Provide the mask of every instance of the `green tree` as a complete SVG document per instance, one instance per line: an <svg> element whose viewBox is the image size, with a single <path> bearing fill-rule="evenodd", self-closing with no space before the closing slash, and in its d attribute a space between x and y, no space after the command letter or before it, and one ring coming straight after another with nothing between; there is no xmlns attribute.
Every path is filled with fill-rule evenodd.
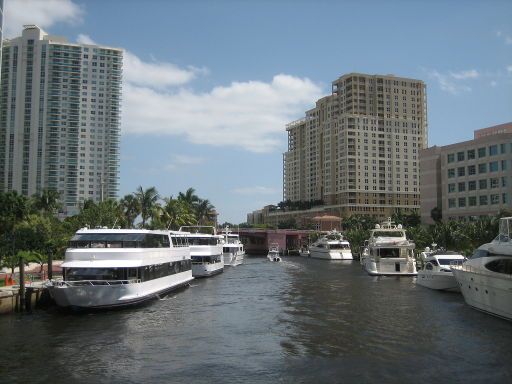
<svg viewBox="0 0 512 384"><path fill-rule="evenodd" d="M159 199L159 195L155 187L151 187L145 190L140 185L135 194L135 198L139 201L140 212L142 220L142 228L146 228L147 221L150 219L151 215L155 213L155 208L157 204Z"/></svg>
<svg viewBox="0 0 512 384"><path fill-rule="evenodd" d="M438 223L442 221L442 209L436 206L431 211L431 216L432 220L436 223Z"/></svg>
<svg viewBox="0 0 512 384"><path fill-rule="evenodd" d="M210 225L214 223L216 215L214 207L208 199L200 199L197 204L195 208L196 220L199 225Z"/></svg>
<svg viewBox="0 0 512 384"><path fill-rule="evenodd" d="M169 198L165 198L158 220L162 228L166 228L174 230L178 230L180 226L187 226L196 224L196 218L194 213L192 209L189 204L182 200L177 199L173 199L172 196Z"/></svg>
<svg viewBox="0 0 512 384"><path fill-rule="evenodd" d="M139 200L135 196L134 194L126 194L120 201L120 206L122 211L123 219L123 224L128 228L134 228L134 224L135 220L139 215L141 213L140 204Z"/></svg>
<svg viewBox="0 0 512 384"><path fill-rule="evenodd" d="M44 189L40 195L35 195L32 197L34 204L34 208L40 212L45 213L52 215L56 214L61 207L62 206L59 200L60 196L56 190L48 190Z"/></svg>

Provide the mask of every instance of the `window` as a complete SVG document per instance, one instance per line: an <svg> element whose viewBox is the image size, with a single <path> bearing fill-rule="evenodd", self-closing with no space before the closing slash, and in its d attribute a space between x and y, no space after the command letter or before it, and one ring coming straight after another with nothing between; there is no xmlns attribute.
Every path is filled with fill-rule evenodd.
<svg viewBox="0 0 512 384"><path fill-rule="evenodd" d="M455 208L455 198L451 198L449 199L448 200L448 208Z"/></svg>
<svg viewBox="0 0 512 384"><path fill-rule="evenodd" d="M502 171L508 170L507 169L507 160L502 160L501 163L501 167Z"/></svg>
<svg viewBox="0 0 512 384"><path fill-rule="evenodd" d="M476 190L476 181L469 181L468 184L468 191Z"/></svg>
<svg viewBox="0 0 512 384"><path fill-rule="evenodd" d="M478 164L478 170L479 174L486 173L487 173L487 164L485 163L481 163L483 164Z"/></svg>
<svg viewBox="0 0 512 384"><path fill-rule="evenodd" d="M489 148L489 156L494 156L498 154L498 146L496 145L491 145Z"/></svg>
<svg viewBox="0 0 512 384"><path fill-rule="evenodd" d="M448 170L448 178L452 178L455 177L455 169L453 168L449 169Z"/></svg>
<svg viewBox="0 0 512 384"><path fill-rule="evenodd" d="M482 179L480 180L479 181L479 189L487 189L487 179Z"/></svg>
<svg viewBox="0 0 512 384"><path fill-rule="evenodd" d="M458 206L461 207L466 207L466 198L464 197L462 197L458 199Z"/></svg>
<svg viewBox="0 0 512 384"><path fill-rule="evenodd" d="M478 148L478 157L481 158L486 156L486 148L484 147L480 148Z"/></svg>
<svg viewBox="0 0 512 384"><path fill-rule="evenodd" d="M469 166L468 167L468 175L475 175L476 173L476 167L475 165L471 165Z"/></svg>
<svg viewBox="0 0 512 384"><path fill-rule="evenodd" d="M505 154L506 152L506 144L500 144L500 152L501 154Z"/></svg>
<svg viewBox="0 0 512 384"><path fill-rule="evenodd" d="M462 182L458 183L458 191L460 192L464 192L466 190L466 186L465 182Z"/></svg>
<svg viewBox="0 0 512 384"><path fill-rule="evenodd" d="M488 203L488 197L484 195L485 196L479 196L479 205L487 205Z"/></svg>
<svg viewBox="0 0 512 384"><path fill-rule="evenodd" d="M452 183L448 184L448 193L456 192L455 191L455 183Z"/></svg>
<svg viewBox="0 0 512 384"><path fill-rule="evenodd" d="M455 160L455 155L453 154L448 154L447 157L447 162L450 163L454 162Z"/></svg>
<svg viewBox="0 0 512 384"><path fill-rule="evenodd" d="M493 189L494 189L499 187L499 178L491 178L490 181L490 188Z"/></svg>
<svg viewBox="0 0 512 384"><path fill-rule="evenodd" d="M489 171L492 172L497 172L498 170L498 161L494 161L489 163Z"/></svg>
<svg viewBox="0 0 512 384"><path fill-rule="evenodd" d="M503 204L507 204L508 202L508 197L507 193L503 193L502 196L502 202Z"/></svg>
<svg viewBox="0 0 512 384"><path fill-rule="evenodd" d="M463 152L458 152L457 155L457 161L464 161L465 159L465 153Z"/></svg>
<svg viewBox="0 0 512 384"><path fill-rule="evenodd" d="M506 187L507 185L507 178L505 177L501 177L501 185L502 187Z"/></svg>
<svg viewBox="0 0 512 384"><path fill-rule="evenodd" d="M475 196L471 196L469 197L468 198L468 205L471 206L476 206L477 201Z"/></svg>
<svg viewBox="0 0 512 384"><path fill-rule="evenodd" d="M499 204L499 194L491 194L490 197L491 203L492 205Z"/></svg>
<svg viewBox="0 0 512 384"><path fill-rule="evenodd" d="M473 149L467 151L467 158L468 160L475 159L475 150Z"/></svg>
<svg viewBox="0 0 512 384"><path fill-rule="evenodd" d="M458 177L462 177L465 176L465 167L458 167L457 172Z"/></svg>

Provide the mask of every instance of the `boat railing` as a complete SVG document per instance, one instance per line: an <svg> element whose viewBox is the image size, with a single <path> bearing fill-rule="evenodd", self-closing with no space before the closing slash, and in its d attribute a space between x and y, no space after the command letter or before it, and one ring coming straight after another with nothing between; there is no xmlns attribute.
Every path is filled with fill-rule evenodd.
<svg viewBox="0 0 512 384"><path fill-rule="evenodd" d="M128 280L83 280L69 281L59 280L51 282L55 286L61 287L66 286L70 287L81 286L113 286L122 285L142 283L142 279L130 279Z"/></svg>
<svg viewBox="0 0 512 384"><path fill-rule="evenodd" d="M489 271L484 270L481 266L476 267L471 265L467 265L466 260L455 260L450 262L450 267L453 271L454 269L481 275L487 275L495 277L499 276L503 278L512 279L512 274L500 273Z"/></svg>

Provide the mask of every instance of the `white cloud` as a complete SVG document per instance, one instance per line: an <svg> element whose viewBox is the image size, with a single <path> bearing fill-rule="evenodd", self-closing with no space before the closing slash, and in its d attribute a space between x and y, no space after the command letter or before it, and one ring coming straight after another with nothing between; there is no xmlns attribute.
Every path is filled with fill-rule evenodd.
<svg viewBox="0 0 512 384"><path fill-rule="evenodd" d="M234 189L234 192L238 194L245 195L270 195L282 192L281 189L274 188L270 187L259 186L256 186L252 187L246 187Z"/></svg>
<svg viewBox="0 0 512 384"><path fill-rule="evenodd" d="M10 38L15 37L21 34L22 29L24 24L35 24L44 29L50 27L56 23L63 22L73 25L80 24L84 13L82 7L74 3L70 0L7 0L4 5L4 38Z"/></svg>
<svg viewBox="0 0 512 384"><path fill-rule="evenodd" d="M94 45L98 44L89 36L84 34L79 34L77 38L77 42L81 44L90 45Z"/></svg>
<svg viewBox="0 0 512 384"><path fill-rule="evenodd" d="M498 85L497 81L492 80L490 83L491 87L496 87Z"/></svg>
<svg viewBox="0 0 512 384"><path fill-rule="evenodd" d="M459 80L472 79L478 78L480 76L477 70L473 69L472 70L468 70L457 72L450 72L450 76L455 79Z"/></svg>
<svg viewBox="0 0 512 384"><path fill-rule="evenodd" d="M177 155L173 155L173 158L171 162L164 167L168 170L169 170L173 171L179 169L180 167L184 167L194 165L202 164L207 160L201 157L184 155L179 155L175 154Z"/></svg>
<svg viewBox="0 0 512 384"><path fill-rule="evenodd" d="M145 62L141 60L135 55L125 50L123 60L123 75L126 80L133 84L155 88L166 88L166 87L186 84L197 77L197 75L207 73L207 69L202 69L190 66L185 70L171 63L159 62L155 60L152 62Z"/></svg>
<svg viewBox="0 0 512 384"><path fill-rule="evenodd" d="M512 36L511 36L507 34L502 31L496 31L496 36L501 39L508 45L512 45Z"/></svg>
<svg viewBox="0 0 512 384"><path fill-rule="evenodd" d="M439 86L442 91L448 92L455 95L461 92L470 92L471 88L465 84L461 84L457 79L450 75L443 74L435 70L429 72L429 76L437 81Z"/></svg>
<svg viewBox="0 0 512 384"><path fill-rule="evenodd" d="M128 75L123 90L123 111L122 122L123 132L129 134L157 134L180 135L192 143L219 146L229 146L254 152L268 152L282 147L281 139L284 134L285 124L303 114L306 108L311 106L321 95L321 88L308 79L303 79L287 75L275 75L271 82L252 81L242 82L234 82L227 86L214 87L211 91L201 93L182 88L172 91L152 88L132 83Z"/></svg>

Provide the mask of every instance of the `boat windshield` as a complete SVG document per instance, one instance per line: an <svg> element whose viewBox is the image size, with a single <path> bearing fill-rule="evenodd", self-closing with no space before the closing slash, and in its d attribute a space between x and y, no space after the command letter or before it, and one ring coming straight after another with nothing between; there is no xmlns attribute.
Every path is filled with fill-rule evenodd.
<svg viewBox="0 0 512 384"><path fill-rule="evenodd" d="M373 233L373 237L398 237L402 238L405 237L404 233L400 231L374 231Z"/></svg>
<svg viewBox="0 0 512 384"><path fill-rule="evenodd" d="M170 248L170 243L168 235L162 234L140 233L82 233L80 234L75 234L70 241L69 246L71 248Z"/></svg>

